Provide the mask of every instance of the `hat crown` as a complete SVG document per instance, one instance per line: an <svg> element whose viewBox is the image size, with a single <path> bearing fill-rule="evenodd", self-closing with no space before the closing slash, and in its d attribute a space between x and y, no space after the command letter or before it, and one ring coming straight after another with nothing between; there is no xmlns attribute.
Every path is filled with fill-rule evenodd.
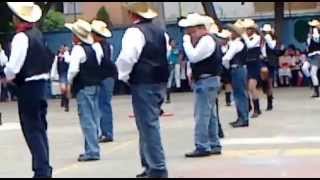
<svg viewBox="0 0 320 180"><path fill-rule="evenodd" d="M202 25L209 26L214 23L214 21L211 17L207 16L204 16L197 13L189 13L186 18L179 21L179 26L185 27L189 27Z"/></svg>
<svg viewBox="0 0 320 180"><path fill-rule="evenodd" d="M85 37L89 35L92 30L91 27L91 25L87 22L83 20L79 19L74 23L74 26L73 26L79 35L83 36Z"/></svg>
<svg viewBox="0 0 320 180"><path fill-rule="evenodd" d="M272 31L272 27L271 24L264 24L262 28L262 31L268 32Z"/></svg>
<svg viewBox="0 0 320 180"><path fill-rule="evenodd" d="M28 22L35 22L39 20L40 19L42 15L42 11L40 7L33 2L7 2L8 7L12 10L15 15Z"/></svg>
<svg viewBox="0 0 320 180"><path fill-rule="evenodd" d="M130 1L128 4L130 9L133 11L143 12L147 12L149 8L149 5L145 2L134 2L130 3Z"/></svg>

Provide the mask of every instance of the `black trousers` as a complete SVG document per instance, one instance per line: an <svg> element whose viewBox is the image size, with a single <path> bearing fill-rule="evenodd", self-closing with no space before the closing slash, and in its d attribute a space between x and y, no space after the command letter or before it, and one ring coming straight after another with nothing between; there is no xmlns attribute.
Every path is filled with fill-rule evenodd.
<svg viewBox="0 0 320 180"><path fill-rule="evenodd" d="M32 156L32 168L34 172L34 177L52 177L52 169L49 163L49 149L47 133L47 122L46 118L47 110L47 99L46 101L47 90L46 81L42 80L37 81L27 82L25 84L20 86L17 88L18 102L18 107L21 127L25 139Z"/></svg>

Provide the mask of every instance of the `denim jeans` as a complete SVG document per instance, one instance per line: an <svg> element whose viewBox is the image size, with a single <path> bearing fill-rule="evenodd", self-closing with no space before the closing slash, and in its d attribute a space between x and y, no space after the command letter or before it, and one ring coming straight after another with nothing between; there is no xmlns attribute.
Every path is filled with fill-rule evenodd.
<svg viewBox="0 0 320 180"><path fill-rule="evenodd" d="M249 97L247 89L247 72L246 68L242 67L238 68L233 68L231 69L232 81L233 94L237 112L238 118L238 120L246 122L250 121L249 120L249 108L248 99Z"/></svg>
<svg viewBox="0 0 320 180"><path fill-rule="evenodd" d="M22 129L23 134L27 144L32 156L32 168L34 172L34 177L52 177L52 168L49 161L49 146L47 132L47 128L48 126L46 117L47 113L47 87L47 83L43 80L38 81L26 82L24 85L17 87L18 105L19 112L20 122Z"/></svg>
<svg viewBox="0 0 320 180"><path fill-rule="evenodd" d="M87 86L79 91L76 97L77 99L79 119L80 119L80 123L84 137L85 149L85 155L89 157L98 158L100 158L100 148L98 142L98 133L100 117L100 113L98 101L99 98L100 88L99 86Z"/></svg>
<svg viewBox="0 0 320 180"><path fill-rule="evenodd" d="M108 78L101 82L101 88L99 98L99 104L101 116L100 123L100 131L99 136L104 136L108 138L113 139L113 114L111 102L113 94L114 87L115 81L113 78Z"/></svg>
<svg viewBox="0 0 320 180"><path fill-rule="evenodd" d="M163 177L167 176L168 172L166 167L165 156L161 140L160 128L160 124L159 119L161 106L164 101L166 90L166 84L144 84L140 85L131 85L132 95L132 100L133 108L136 119L136 123L139 134L140 153L142 165L146 170L149 176L158 176Z"/></svg>
<svg viewBox="0 0 320 180"><path fill-rule="evenodd" d="M195 97L195 110L194 114L195 118L195 145L197 150L202 151L210 151L214 148L222 148L219 140L218 131L218 121L216 107L216 100L218 97L218 92L220 88L220 78L216 77L211 77L206 79L195 81L193 89Z"/></svg>

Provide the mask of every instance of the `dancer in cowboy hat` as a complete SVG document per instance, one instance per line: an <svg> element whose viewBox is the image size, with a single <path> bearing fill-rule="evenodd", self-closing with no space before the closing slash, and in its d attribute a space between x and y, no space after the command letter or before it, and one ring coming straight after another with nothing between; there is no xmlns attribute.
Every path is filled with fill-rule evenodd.
<svg viewBox="0 0 320 180"><path fill-rule="evenodd" d="M308 50L308 56L310 60L309 61L311 65L311 73L310 71L313 86L314 88L314 94L311 96L314 98L318 98L320 94L319 93L319 80L317 74L320 64L320 34L319 36L320 22L317 20L313 20L309 22L310 30L310 32L307 40Z"/></svg>
<svg viewBox="0 0 320 180"><path fill-rule="evenodd" d="M238 117L236 121L229 124L234 128L243 127L249 127L249 112L248 97L249 99L247 88L247 71L245 67L246 61L247 48L245 43L241 36L243 32L242 27L235 23L236 24L228 24L227 27L231 32L230 39L229 44L228 42L229 47L223 59L223 65L228 69L230 69L231 73L231 81L236 109Z"/></svg>
<svg viewBox="0 0 320 180"><path fill-rule="evenodd" d="M32 168L35 178L50 178L52 175L52 168L49 159L49 146L47 134L47 124L46 115L47 111L46 88L47 88L46 83L49 78L49 73L51 64L48 52L46 48L42 34L33 24L41 18L42 14L41 8L32 2L7 2L8 6L14 14L13 17L13 22L16 27L16 33L13 38L11 46L12 46L11 54L4 70L1 74L1 77L6 79L6 81L12 82L17 86L18 102L18 107L20 118L20 122L23 134L32 156Z"/></svg>
<svg viewBox="0 0 320 180"><path fill-rule="evenodd" d="M261 114L259 98L258 83L261 80L260 75L262 65L260 57L261 53L261 46L260 48L261 41L261 37L258 33L257 29L258 27L254 20L250 19L244 19L243 21L238 24L242 25L246 30L246 32L242 34L242 39L245 41L247 49L247 61L246 63L248 72L249 88L249 93L253 102L254 108L253 115L252 113L252 118L256 118L257 117ZM249 99L250 104L249 105L249 111L251 108L251 100Z"/></svg>
<svg viewBox="0 0 320 180"><path fill-rule="evenodd" d="M264 80L263 85L264 92L267 96L267 111L271 111L273 108L273 98L274 100L273 93L273 80L275 76L275 72L277 67L279 63L278 61L278 57L280 49L278 47L279 43L277 43L277 39L276 39L274 30L270 24L264 24L261 30L263 34L262 33L264 41L262 49L262 53L266 60L267 61L263 61L264 66L269 69L268 70L268 75L266 79Z"/></svg>
<svg viewBox="0 0 320 180"><path fill-rule="evenodd" d="M221 60L217 59L215 55L216 43L213 38L209 33L206 27L208 20L207 18L196 13L192 13L187 16L187 18L179 21L179 26L186 28L186 33L183 38L183 46L190 63L192 76L194 94L195 96L195 119L196 123L195 128L195 145L196 147L194 151L185 155L188 158L209 156L212 155L220 155L222 150L218 134L218 124L216 108L216 101L220 87L220 82Z"/></svg>
<svg viewBox="0 0 320 180"><path fill-rule="evenodd" d="M103 78L100 69L101 59L97 59L96 53L92 47L93 42L93 38L91 34L92 29L90 23L80 19L71 24L69 22L65 25L73 34L73 41L74 45L69 59L70 64L68 72L68 81L71 85L71 90L77 101L80 123L84 137L84 153L79 155L78 161L82 162L85 161L91 161L100 160L100 149L98 141L99 122L100 120L99 101L100 85Z"/></svg>
<svg viewBox="0 0 320 180"><path fill-rule="evenodd" d="M107 24L102 21L94 20L91 24L93 37L95 42L93 45L93 47L97 55L97 58L101 59L101 66L102 70L101 71L103 78L101 85L101 89L99 97L99 105L101 113L100 129L99 138L100 143L111 142L113 141L113 115L111 102L113 94L114 87L115 81L118 75L117 73L117 69L115 65L111 59L111 47L109 43L106 38L110 38L112 35L111 31L107 28Z"/></svg>
<svg viewBox="0 0 320 180"><path fill-rule="evenodd" d="M167 50L169 46L169 39L164 30L152 23L152 20L158 16L158 13L148 4L144 2L131 3L125 6L128 11L130 19L133 25L125 31L122 41L122 49L116 63L119 73L119 79L129 84L131 88L133 109L139 134L140 155L142 164L146 171L136 177L164 178L168 177L168 173L166 164L165 155L161 141L159 117L161 112L161 106L164 102L166 91L166 86L169 76L169 68L167 58Z"/></svg>
<svg viewBox="0 0 320 180"><path fill-rule="evenodd" d="M231 81L231 74L230 69L226 69L224 66L223 69L221 76L222 82L225 88L225 96L226 106L231 106L231 96L232 92ZM228 46L228 42L231 35L231 32L225 29L224 29L220 32L216 33L216 36L220 39L221 39L223 50L223 54L225 54L227 52Z"/></svg>
<svg viewBox="0 0 320 180"><path fill-rule="evenodd" d="M218 26L214 23L210 26L209 31L209 33L214 35L212 36L215 38L216 44L221 50L221 62L223 56L226 52L228 48L228 43L229 39L230 31L224 29L220 32L219 33ZM225 88L225 96L226 104L227 106L231 106L231 96L232 88L230 82L231 84L231 76L230 71L229 71L223 67L223 69L221 75L221 82L224 84ZM219 130L219 136L220 138L224 138L224 134L220 119L219 106L219 99L217 98L216 104L218 124ZM219 95L221 90L220 88ZM216 50L220 50L218 49L216 48Z"/></svg>

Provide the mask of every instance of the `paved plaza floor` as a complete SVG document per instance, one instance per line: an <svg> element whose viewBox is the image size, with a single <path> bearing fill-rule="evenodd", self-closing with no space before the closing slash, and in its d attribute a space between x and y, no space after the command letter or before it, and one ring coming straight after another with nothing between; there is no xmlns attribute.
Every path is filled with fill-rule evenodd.
<svg viewBox="0 0 320 180"><path fill-rule="evenodd" d="M223 154L219 156L212 156L204 158L192 159L184 159L184 153L194 150L193 131L194 122L193 117L193 93L179 93L172 95L172 103L164 106L164 111L175 114L173 116L161 118L162 136L170 177L260 177L320 177L320 99L310 99L312 91L308 88L280 88L275 90L275 109L271 112L264 112L260 118L250 120L250 128L233 129L229 126L229 122L235 121L236 115L234 107L224 107L224 95L220 94L220 114L226 137L222 140L223 148ZM128 117L132 113L131 96L118 96L113 99L114 115L115 142L101 145L102 157L101 161L81 163L77 162L78 155L83 152L83 141L75 102L73 99L69 113L64 112L59 106L59 100L50 100L48 113L50 149L51 162L54 168L54 177L99 177L108 178L133 177L142 171L138 154L138 137L134 120ZM4 123L0 128L0 177L32 177L30 155L20 130L16 103L1 103L0 109ZM266 109L266 98L264 97L261 102L261 109Z"/></svg>

